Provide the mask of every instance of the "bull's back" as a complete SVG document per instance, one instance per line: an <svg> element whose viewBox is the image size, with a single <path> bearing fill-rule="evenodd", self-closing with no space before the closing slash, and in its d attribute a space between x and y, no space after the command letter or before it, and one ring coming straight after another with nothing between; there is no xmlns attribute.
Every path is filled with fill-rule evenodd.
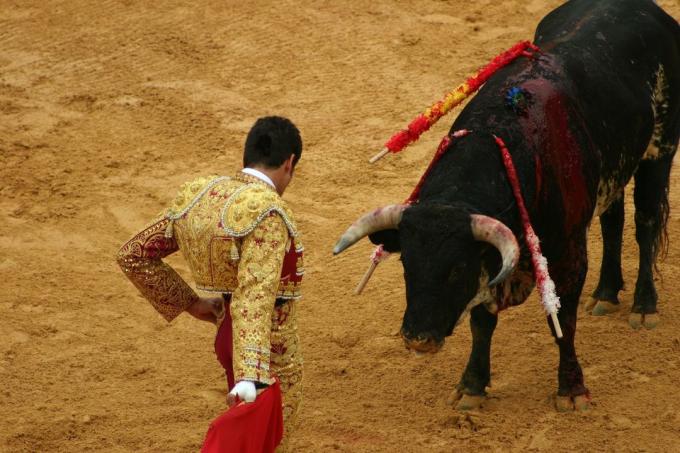
<svg viewBox="0 0 680 453"><path fill-rule="evenodd" d="M671 91L680 88L680 36L677 23L649 0L572 0L548 15L538 26L535 41L542 51L534 58L520 58L494 74L460 113L450 130L469 129L479 134L490 133L502 136L511 150L530 209L542 213L536 217L548 219L563 218L562 225L568 230L588 224L593 214L606 208L636 171L654 131L653 91L660 65L664 67L670 91L669 105L680 107L680 94ZM475 201L484 189L474 190L465 187L476 187L479 176L471 171L460 171L453 177L456 166L467 169L476 167L486 157L484 168L495 166L492 156L498 150L483 143L467 147L464 141L456 145L456 152L444 156L423 188L422 196L439 196L453 203L457 200ZM516 105L508 102L509 88L523 90L528 96ZM497 181L487 182L485 186L504 187L503 172ZM455 188L445 191L445 181L456 181ZM548 221L542 239L552 231ZM509 201L495 193L499 203Z"/></svg>
<svg viewBox="0 0 680 453"><path fill-rule="evenodd" d="M655 88L664 85L665 97L678 116L680 105L680 42L680 28L676 21L650 0L572 0L553 11L542 20L536 31L535 42L544 51L560 61L560 68L571 83L572 95L586 123L587 132L600 155L601 190L613 196L633 175L651 140L655 125ZM598 200L601 209L607 205L607 200Z"/></svg>
<svg viewBox="0 0 680 453"><path fill-rule="evenodd" d="M677 53L677 47L680 43L680 28L677 21L651 0L571 0L552 11L541 20L535 32L535 42L545 49L556 51L561 45L566 44L579 49L585 54L592 54L603 59L602 64L622 64L626 58L634 56L642 60L648 52L671 55ZM675 48L666 46L670 42L675 42Z"/></svg>

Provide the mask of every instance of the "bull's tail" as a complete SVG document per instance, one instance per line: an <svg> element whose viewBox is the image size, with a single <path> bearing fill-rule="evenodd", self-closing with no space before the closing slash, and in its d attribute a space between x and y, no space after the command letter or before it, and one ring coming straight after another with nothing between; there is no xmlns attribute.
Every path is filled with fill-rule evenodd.
<svg viewBox="0 0 680 453"><path fill-rule="evenodd" d="M654 200L656 207L648 214L653 214L651 220L657 229L652 246L654 261L654 270L658 275L657 258L665 259L668 252L668 235L667 226L670 208L669 203L669 195L670 173L674 155L677 149L680 132L680 107L677 86L670 83L664 66L660 65L655 74L655 81L652 85L652 106L654 113L654 127L651 142L643 158L642 167L646 164L649 170L647 178L652 177L655 181L644 181L643 184L648 185L651 190L658 191L648 201ZM638 183L636 178L636 187Z"/></svg>
<svg viewBox="0 0 680 453"><path fill-rule="evenodd" d="M667 257L669 240L667 226L670 212L669 197L669 184L666 184L659 205L658 215L656 220L659 227L659 229L653 243L653 249L655 261L654 271L658 274L657 259L660 258L663 260Z"/></svg>

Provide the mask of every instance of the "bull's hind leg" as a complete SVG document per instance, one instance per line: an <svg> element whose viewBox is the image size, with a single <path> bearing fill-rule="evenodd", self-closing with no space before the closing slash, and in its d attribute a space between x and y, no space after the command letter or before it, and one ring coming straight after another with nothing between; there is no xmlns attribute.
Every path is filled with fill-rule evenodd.
<svg viewBox="0 0 680 453"><path fill-rule="evenodd" d="M486 388L490 381L490 353L491 339L497 323L497 314L491 314L484 305L478 305L471 310L470 322L473 339L472 350L464 373L451 398L451 404L457 402L456 410L470 410L477 409L482 403L486 394Z"/></svg>
<svg viewBox="0 0 680 453"><path fill-rule="evenodd" d="M621 307L618 298L618 294L624 284L621 267L621 253L624 219L624 205L623 192L617 198L600 217L603 240L603 255L598 284L589 302L586 306L586 311L592 311L593 315L600 316L615 312Z"/></svg>
<svg viewBox="0 0 680 453"><path fill-rule="evenodd" d="M559 349L558 386L556 401L556 407L558 411L577 410L587 409L589 404L589 393L584 384L583 374L577 358L574 344L577 320L577 313L579 300L587 272L586 234L584 230L576 240L572 239L565 245L568 249L555 258L548 257L551 275L555 282L556 290L561 302L561 307L558 313L558 318L563 335L563 338L557 338L550 317L548 320Z"/></svg>
<svg viewBox="0 0 680 453"><path fill-rule="evenodd" d="M629 320L631 327L637 329L643 326L649 329L654 328L658 324L657 303L658 298L653 275L656 258L665 245L665 227L669 212L668 197L669 177L672 160L677 145L677 141L671 146L659 147L656 155L648 157L640 163L635 175L635 188L634 192L635 206L636 239L640 250L638 276L635 288L634 302Z"/></svg>
<svg viewBox="0 0 680 453"><path fill-rule="evenodd" d="M680 69L677 58L673 57L667 66L659 66L653 92L654 126L652 138L635 174L635 207L636 237L640 252L638 276L635 289L633 309L629 319L630 326L637 329L643 326L650 329L658 325L657 302L657 294L653 279L653 272L659 252L663 251L667 243L666 226L669 211L668 196L670 171L673 158L677 149L680 135L680 94L677 75Z"/></svg>

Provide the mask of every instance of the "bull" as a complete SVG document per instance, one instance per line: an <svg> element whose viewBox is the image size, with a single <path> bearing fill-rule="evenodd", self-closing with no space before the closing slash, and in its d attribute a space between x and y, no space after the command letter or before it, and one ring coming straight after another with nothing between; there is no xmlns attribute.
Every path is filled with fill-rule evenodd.
<svg viewBox="0 0 680 453"><path fill-rule="evenodd" d="M465 129L473 132L452 142L447 153L433 166L421 189L419 201L412 205L391 205L365 214L346 231L334 248L336 255L365 236L388 251L401 253L407 302L400 333L409 349L425 353L437 352L465 313L469 313L473 342L469 360L455 391L459 409L473 409L482 404L490 378L490 346L499 311L523 303L534 287L534 276L518 210L494 136L500 136L508 145L533 227L539 238L562 305L558 317L564 336L558 339L551 321L547 319L559 349L557 410L586 409L590 400L574 345L578 305L587 271L587 232L593 216L599 216L603 240L603 254L599 279L590 308L594 315L606 314L619 308L618 292L622 289L621 253L624 212L624 187L634 178L636 240L639 246L639 267L630 322L633 327L653 328L658 321L657 294L653 278L657 256L665 249L670 169L680 134L680 25L651 0L571 0L549 13L538 25L533 42L541 49L533 58L519 58L492 76L455 119L450 132Z"/></svg>

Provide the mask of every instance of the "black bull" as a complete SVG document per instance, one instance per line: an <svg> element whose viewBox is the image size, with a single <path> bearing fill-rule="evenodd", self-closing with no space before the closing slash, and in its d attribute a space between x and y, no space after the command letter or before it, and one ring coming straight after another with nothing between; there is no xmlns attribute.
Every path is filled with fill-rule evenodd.
<svg viewBox="0 0 680 453"><path fill-rule="evenodd" d="M417 204L409 207L394 205L366 214L349 229L335 248L337 254L364 236L392 251L401 251L407 300L401 333L408 347L423 352L436 352L464 313L470 311L473 344L469 362L457 387L461 408L471 408L480 403L490 379L490 345L499 310L522 303L533 289L534 279L518 210L494 135L501 137L508 144L518 175L523 196L561 301L559 319L564 336L559 340L558 408L587 407L588 393L574 347L578 303L587 271L587 230L594 215L599 215L604 242L603 260L592 313L602 314L616 310L623 283L620 261L624 212L623 187L634 177L636 238L640 249L640 261L630 325L652 328L658 320L653 270L657 254L664 248L668 203L669 174L680 134L680 28L677 22L650 0L570 1L553 11L540 22L533 41L541 50L532 58L520 58L493 75L455 120L450 132L467 128L473 133L456 140L426 178ZM503 281L488 282L496 274Z"/></svg>

